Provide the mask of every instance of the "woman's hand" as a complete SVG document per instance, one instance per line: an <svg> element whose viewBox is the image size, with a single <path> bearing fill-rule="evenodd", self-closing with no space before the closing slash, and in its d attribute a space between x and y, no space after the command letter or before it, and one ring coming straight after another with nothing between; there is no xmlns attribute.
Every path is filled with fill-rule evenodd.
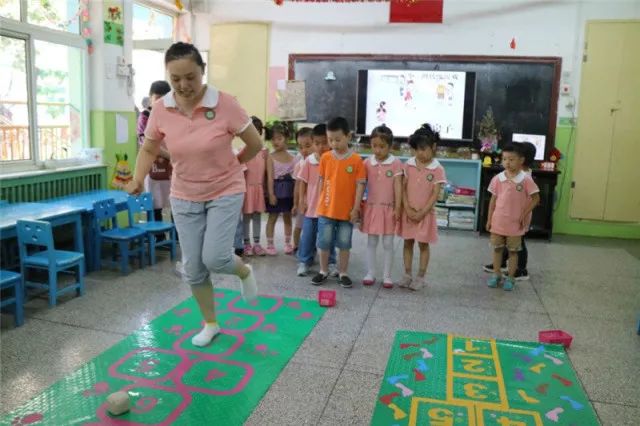
<svg viewBox="0 0 640 426"><path fill-rule="evenodd" d="M125 185L123 189L128 193L132 195L137 195L143 192L144 187L143 183L138 181L134 178L133 178Z"/></svg>

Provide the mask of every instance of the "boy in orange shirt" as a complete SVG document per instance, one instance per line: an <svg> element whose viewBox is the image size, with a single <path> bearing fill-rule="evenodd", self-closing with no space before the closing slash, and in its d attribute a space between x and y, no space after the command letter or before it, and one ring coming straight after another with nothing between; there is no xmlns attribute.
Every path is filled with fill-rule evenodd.
<svg viewBox="0 0 640 426"><path fill-rule="evenodd" d="M329 142L333 149L322 155L319 167L319 197L316 212L318 216L318 233L317 246L320 256L320 272L310 280L313 285L319 285L325 282L328 277L329 250L333 240L340 251L339 258L339 282L343 288L352 288L352 281L347 274L351 243L353 226L360 218L360 206L366 181L366 170L360 156L349 149L348 145L352 135L347 120L342 117L337 117L327 122L327 134Z"/></svg>

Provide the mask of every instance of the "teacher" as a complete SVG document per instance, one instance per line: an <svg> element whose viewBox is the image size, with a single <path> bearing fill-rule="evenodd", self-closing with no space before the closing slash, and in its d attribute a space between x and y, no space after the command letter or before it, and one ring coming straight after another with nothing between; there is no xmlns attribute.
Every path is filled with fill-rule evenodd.
<svg viewBox="0 0 640 426"><path fill-rule="evenodd" d="M170 194L171 205L180 241L184 271L182 278L191 288L205 322L204 328L191 339L194 346L206 346L221 331L215 317L213 288L209 273L236 274L242 281L242 295L245 301L253 300L258 293L253 269L232 253L235 230L243 204L245 183L242 165L252 159L262 148L262 141L250 118L234 97L202 83L205 65L197 48L190 44L179 42L172 45L165 53L165 65L172 90L154 104L145 132L144 142L138 155L134 177L125 189L132 194L139 194L143 189L144 178L149 172L164 142L169 153L173 167ZM247 146L236 156L232 150L232 139L238 135Z"/></svg>

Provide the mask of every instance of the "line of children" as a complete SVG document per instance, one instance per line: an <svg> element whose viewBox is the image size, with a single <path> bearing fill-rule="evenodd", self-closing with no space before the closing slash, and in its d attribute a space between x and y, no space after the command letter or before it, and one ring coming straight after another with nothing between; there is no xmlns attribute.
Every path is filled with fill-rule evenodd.
<svg viewBox="0 0 640 426"><path fill-rule="evenodd" d="M256 185L255 209L245 209L245 254L259 254L260 224L260 203L256 201L266 172L267 204L267 254L273 255L277 253L273 244L274 227L279 213L283 214L285 225L285 253L290 254L294 251L291 241L291 215L298 213L304 217L301 221L301 237L297 246L298 276L307 276L317 248L320 255L320 270L311 280L312 285L322 285L332 274L336 247L340 250L338 271L335 275L342 286L348 288L353 285L348 273L353 227L359 223L361 231L367 235L367 273L363 280L365 286L373 285L376 280L377 246L381 239L383 248L383 264L382 287L392 288L394 284L391 275L395 234L403 239L404 275L398 286L416 291L425 286L431 244L439 241L435 209L436 201L446 178L444 169L435 157L439 134L425 123L408 138L415 155L404 164L390 153L393 137L392 130L383 125L374 129L370 137L373 154L365 161L348 147L352 134L346 119L338 117L313 128L301 128L296 135L302 161L296 164L296 158L287 152L288 128L283 124L276 123L272 129L273 152L252 164L248 164L247 185ZM503 249L509 254L509 275L505 278L504 290L513 290L516 272L526 268L526 261L517 268L519 251L523 244L522 236L529 225L532 210L539 201L538 188L522 167L532 163L535 146L506 146L503 151L503 164L506 170L492 179L489 190L492 194L487 229L491 231L491 243L494 248L493 276L488 281L489 287L496 287L501 280L500 265ZM412 272L414 246L417 241L419 249L419 267L415 278ZM258 225L253 228L255 246L250 246L248 222L258 216ZM367 198L362 202L366 184Z"/></svg>
<svg viewBox="0 0 640 426"><path fill-rule="evenodd" d="M539 189L530 175L522 171L525 158L522 147L514 145L509 145L503 148L502 159L502 164L505 170L492 178L488 190L492 194L489 206L489 210L486 228L491 234L491 244L493 248L493 275L487 280L487 285L492 288L497 287L502 279L501 265L502 255L505 246L508 251L508 275L504 278L503 289L509 291L515 287L515 278L518 261L518 253L521 249L522 243L522 237L529 228L531 220L531 212L539 202Z"/></svg>

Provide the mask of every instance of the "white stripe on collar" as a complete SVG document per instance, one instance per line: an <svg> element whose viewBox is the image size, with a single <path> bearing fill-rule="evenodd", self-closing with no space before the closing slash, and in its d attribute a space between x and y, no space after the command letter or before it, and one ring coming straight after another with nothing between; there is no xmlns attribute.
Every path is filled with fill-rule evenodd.
<svg viewBox="0 0 640 426"><path fill-rule="evenodd" d="M211 86L207 85L205 93L200 103L200 107L210 108L214 108L217 106L219 98L219 91L215 88ZM163 97L162 100L166 108L177 108L173 89Z"/></svg>
<svg viewBox="0 0 640 426"><path fill-rule="evenodd" d="M511 180L515 183L519 184L520 183L524 180L526 176L525 172L521 170L514 178L510 179ZM509 179L506 175L506 171L504 171L498 174L498 178L500 182L504 182Z"/></svg>
<svg viewBox="0 0 640 426"><path fill-rule="evenodd" d="M315 165L319 165L319 161L317 158L315 153L314 153L310 155L309 155L307 160L310 164Z"/></svg>
<svg viewBox="0 0 640 426"><path fill-rule="evenodd" d="M389 154L389 156L380 164L385 165L389 165L393 163L395 161L396 157L391 154ZM375 155L370 155L369 160L372 166L376 166L381 163L375 158Z"/></svg>
<svg viewBox="0 0 640 426"><path fill-rule="evenodd" d="M427 169L433 170L439 167L440 165L439 161L437 159L433 158L429 165L426 166ZM417 167L416 160L415 156L410 158L407 162L408 165L412 166Z"/></svg>

